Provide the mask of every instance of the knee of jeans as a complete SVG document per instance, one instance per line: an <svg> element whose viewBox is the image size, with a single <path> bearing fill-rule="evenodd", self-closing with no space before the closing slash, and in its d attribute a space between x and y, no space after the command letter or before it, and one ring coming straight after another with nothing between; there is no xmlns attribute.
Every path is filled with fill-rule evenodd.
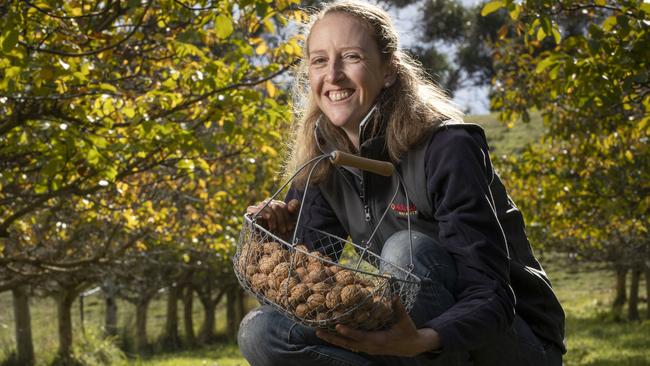
<svg viewBox="0 0 650 366"><path fill-rule="evenodd" d="M241 321L238 333L238 345L245 358L249 360L259 354L265 352L263 348L273 330L273 314L266 306L261 306L248 313Z"/></svg>
<svg viewBox="0 0 650 366"><path fill-rule="evenodd" d="M411 242L409 239L409 230L405 230L394 233L385 243L382 252L381 257L390 263L406 269L413 263L415 272L421 275L434 275L442 277L445 283L450 281L450 285L456 281L450 280L444 280L448 277L455 277L455 262L449 253L434 239L422 233L415 231L411 231Z"/></svg>
<svg viewBox="0 0 650 366"><path fill-rule="evenodd" d="M436 252L442 249L436 241L430 237L417 231L411 231L411 240L409 240L409 230L403 230L395 233L386 240L382 249L381 257L393 264L405 267L409 265L412 259L415 265L417 261L429 252Z"/></svg>

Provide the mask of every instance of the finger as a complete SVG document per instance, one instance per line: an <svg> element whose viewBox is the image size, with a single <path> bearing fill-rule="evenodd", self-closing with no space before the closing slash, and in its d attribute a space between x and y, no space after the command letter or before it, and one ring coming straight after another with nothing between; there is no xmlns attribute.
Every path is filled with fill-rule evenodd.
<svg viewBox="0 0 650 366"><path fill-rule="evenodd" d="M336 330L337 332L345 337L355 341L361 341L367 338L368 334L368 332L353 329L353 328L342 325L341 326L340 324L336 326Z"/></svg>
<svg viewBox="0 0 650 366"><path fill-rule="evenodd" d="M331 333L319 330L315 333L318 337L331 344L344 348L358 352L359 348L359 344L344 337Z"/></svg>
<svg viewBox="0 0 650 366"><path fill-rule="evenodd" d="M293 199L288 202L287 207L290 214L293 214L298 212L300 207L300 201L297 199Z"/></svg>
<svg viewBox="0 0 650 366"><path fill-rule="evenodd" d="M289 221L289 217L285 203L280 201L273 201L270 205L273 211L274 216L276 221L276 228L279 233L285 233L287 230L287 225Z"/></svg>
<svg viewBox="0 0 650 366"><path fill-rule="evenodd" d="M411 319L405 307L401 301L399 296L395 296L393 300L393 307L396 314L396 317L399 322L401 320L405 318Z"/></svg>

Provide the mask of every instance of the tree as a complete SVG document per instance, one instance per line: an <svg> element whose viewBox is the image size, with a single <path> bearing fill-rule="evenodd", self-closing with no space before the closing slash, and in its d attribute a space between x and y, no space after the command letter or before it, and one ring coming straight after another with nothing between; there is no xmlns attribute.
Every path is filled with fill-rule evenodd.
<svg viewBox="0 0 650 366"><path fill-rule="evenodd" d="M499 112L502 119L511 123L521 118L526 122L530 110L539 110L549 130L548 136L539 144L532 146L520 158L512 157L506 167L513 192L525 208L531 228L530 233L550 247L576 253L581 257L608 261L618 268L619 283L623 283L628 268L640 273L647 264L649 252L648 224L650 157L648 150L650 91L650 34L649 29L650 5L641 1L596 1L585 4L568 1L492 1L483 8L483 14L505 8L511 17L509 34L497 44L498 50L494 55L496 71L491 106ZM575 16L589 17L590 21L581 32L571 33L559 20ZM633 278L633 294L637 293L638 279Z"/></svg>
<svg viewBox="0 0 650 366"><path fill-rule="evenodd" d="M466 87L475 87L488 85L494 74L492 63L492 43L497 40L499 31L505 23L507 15L497 12L484 17L479 14L483 4L467 6L456 0L434 0L428 1L406 0L382 0L387 4L401 8L409 5L418 4L419 16L416 27L420 32L418 36L419 45L411 47L411 52L422 64L428 73L438 83L452 96L458 89Z"/></svg>
<svg viewBox="0 0 650 366"><path fill-rule="evenodd" d="M87 242L76 241L74 260L56 255L54 262L47 255L65 248L60 240L36 240L30 231L56 232L55 220L46 228L40 220L63 205L77 211L73 218L93 218L90 211L127 231L131 230L137 212L152 209L143 202L127 200L128 182L140 181L143 174L154 171L164 180L193 175L200 171L209 174L217 172L220 164L239 164L247 159L267 157L264 169L272 170L277 162L274 148L286 123L287 110L282 91L272 80L290 68L300 51L296 40L285 35L282 27L300 14L294 9L296 1L198 1L190 3L176 0L86 2L49 0L21 1L13 0L0 5L0 151L0 262L12 271L0 270L0 290L12 290L23 281L107 259L80 251ZM240 176L223 177L229 182L221 190L239 195L228 199L242 212L251 195L238 187ZM136 234L127 237L112 248L124 245L134 248ZM156 221L164 223L165 217L157 212ZM65 223L77 228L79 223Z"/></svg>

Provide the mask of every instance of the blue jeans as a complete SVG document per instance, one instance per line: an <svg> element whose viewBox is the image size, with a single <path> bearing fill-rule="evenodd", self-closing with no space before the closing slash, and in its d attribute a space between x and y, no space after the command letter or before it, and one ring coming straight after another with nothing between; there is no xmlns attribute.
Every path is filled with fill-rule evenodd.
<svg viewBox="0 0 650 366"><path fill-rule="evenodd" d="M252 366L283 365L292 366L315 365L368 366L373 365L434 366L442 365L465 366L557 366L562 365L561 353L557 347L543 343L534 334L524 320L516 316L511 327L502 337L479 349L468 352L444 352L436 357L422 355L417 357L373 356L361 353L356 353L327 343L315 335L315 330L301 325L289 319L270 306L264 305L250 312L241 322L238 338L238 344L243 355ZM420 327L427 321L439 315L454 304L453 290L456 276L454 260L436 241L418 232L412 232L414 274L425 280L410 314L416 326ZM408 232L402 230L390 237L384 245L381 256L389 262L405 268L411 263L409 248Z"/></svg>

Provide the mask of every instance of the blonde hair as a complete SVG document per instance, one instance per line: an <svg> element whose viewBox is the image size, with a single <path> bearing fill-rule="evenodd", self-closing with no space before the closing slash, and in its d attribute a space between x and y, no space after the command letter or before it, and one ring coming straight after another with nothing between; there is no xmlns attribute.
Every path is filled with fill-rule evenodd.
<svg viewBox="0 0 650 366"><path fill-rule="evenodd" d="M392 85L383 89L375 102L379 112L374 115L372 137L379 133L380 125L378 118L383 118L386 122L385 141L390 158L395 164L407 150L418 143L443 121L447 120L462 123L463 113L453 105L441 89L431 82L420 65L400 48L398 35L389 14L377 6L359 1L344 0L326 4L316 13L311 16L304 29L303 58L297 69L293 89L294 120L288 155L284 171L287 177L294 173L302 164L315 157L322 154L317 144L314 131L319 117L323 120L318 126L329 140L333 140L337 148L353 153L355 149L342 129L331 124L315 103L309 87L308 72L308 39L314 25L328 14L341 13L353 16L366 26L377 43L383 62L389 62L396 78ZM322 181L329 173L332 164L322 162L314 172L310 182L316 183ZM305 169L295 177L294 182L298 187L304 187L309 169Z"/></svg>

